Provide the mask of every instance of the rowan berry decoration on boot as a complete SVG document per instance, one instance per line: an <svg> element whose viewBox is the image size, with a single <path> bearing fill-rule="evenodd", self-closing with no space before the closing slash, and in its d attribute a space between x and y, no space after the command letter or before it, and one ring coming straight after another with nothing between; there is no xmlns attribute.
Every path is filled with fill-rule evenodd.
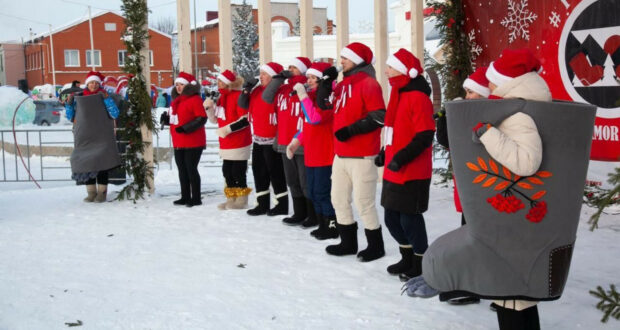
<svg viewBox="0 0 620 330"><path fill-rule="evenodd" d="M547 212L547 205L545 201L540 201L542 202L534 202L534 204L526 216L527 219L531 222L537 223L541 221L543 219Z"/></svg>
<svg viewBox="0 0 620 330"><path fill-rule="evenodd" d="M498 194L492 197L487 198L487 202L493 206L494 208L500 212L512 213L516 212L525 207L522 201L513 195L506 197L502 196L502 194Z"/></svg>

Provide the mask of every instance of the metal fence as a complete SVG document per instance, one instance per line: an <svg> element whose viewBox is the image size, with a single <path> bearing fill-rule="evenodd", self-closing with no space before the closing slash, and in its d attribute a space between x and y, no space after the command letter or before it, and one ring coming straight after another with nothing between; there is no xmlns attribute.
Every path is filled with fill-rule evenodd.
<svg viewBox="0 0 620 330"><path fill-rule="evenodd" d="M69 159L74 143L71 128L60 128L56 129L18 129L14 131L8 129L0 130L1 161L0 182L23 182L32 181L31 175L37 181L71 181L71 175ZM157 169L166 166L171 170L173 166L173 152L171 138L168 133L167 137L153 136L154 155ZM201 167L221 167L222 162L219 158L219 139L207 139L207 147L203 152L200 164ZM207 136L216 136L214 127L206 127ZM117 141L121 145L127 141ZM20 150L22 158L18 157ZM161 139L168 139L162 142Z"/></svg>

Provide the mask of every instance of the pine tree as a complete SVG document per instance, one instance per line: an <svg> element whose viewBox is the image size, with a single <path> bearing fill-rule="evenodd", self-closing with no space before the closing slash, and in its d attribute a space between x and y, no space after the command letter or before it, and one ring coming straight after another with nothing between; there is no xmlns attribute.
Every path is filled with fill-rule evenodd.
<svg viewBox="0 0 620 330"><path fill-rule="evenodd" d="M252 12L252 7L244 0L240 7L236 8L236 14L232 14L233 24L233 68L235 72L245 78L258 75L259 69L259 50L254 48L258 41L257 26L253 23Z"/></svg>

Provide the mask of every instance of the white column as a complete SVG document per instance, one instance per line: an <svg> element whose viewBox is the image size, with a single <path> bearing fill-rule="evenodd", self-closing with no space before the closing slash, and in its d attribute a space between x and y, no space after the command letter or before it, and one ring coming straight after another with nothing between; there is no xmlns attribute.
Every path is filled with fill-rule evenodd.
<svg viewBox="0 0 620 330"><path fill-rule="evenodd" d="M340 52L345 46L349 44L349 9L348 0L336 0L336 19L337 41L337 57L335 60L335 65L339 65L340 56Z"/></svg>
<svg viewBox="0 0 620 330"><path fill-rule="evenodd" d="M142 139L145 145L143 156L145 161L147 162L147 166L154 172L153 149L153 140L152 131L150 130L143 124L141 128ZM144 43L144 47L141 51L140 54L144 60L141 65L148 95L150 96L151 86L151 76L149 58L149 39L146 39ZM153 194L155 190L153 174L147 178L147 184L149 188L149 193ZM148 13L144 13L145 17L145 22L143 28L148 30ZM146 1L148 5L148 0Z"/></svg>
<svg viewBox="0 0 620 330"><path fill-rule="evenodd" d="M93 36L92 23L91 10L91 6L88 6L89 25L90 43L91 49L90 53L91 69L93 71L95 71L94 50L94 45Z"/></svg>
<svg viewBox="0 0 620 330"><path fill-rule="evenodd" d="M177 37L179 52L179 70L182 71L191 73L192 71L191 49L190 38L191 38L190 33L191 28L190 23L190 11L189 0L177 0Z"/></svg>
<svg viewBox="0 0 620 330"><path fill-rule="evenodd" d="M423 17L423 1L417 0L410 0L411 16L411 48L412 52L420 61L423 68L424 68L424 40Z"/></svg>
<svg viewBox="0 0 620 330"><path fill-rule="evenodd" d="M300 34L301 52L301 56L304 56L313 59L313 16L312 18L313 10L313 0L299 0L300 18Z"/></svg>
<svg viewBox="0 0 620 330"><path fill-rule="evenodd" d="M271 26L271 11L270 0L258 0L258 23L259 45L259 60L261 65L268 62L272 61L272 49Z"/></svg>
<svg viewBox="0 0 620 330"><path fill-rule="evenodd" d="M233 55L232 50L232 21L230 0L218 0L218 14L219 36L219 56L220 62L219 64L222 70L232 70L233 66L232 59Z"/></svg>
<svg viewBox="0 0 620 330"><path fill-rule="evenodd" d="M388 90L387 78L385 74L386 63L389 49L388 46L387 12L387 0L374 0L374 31L375 47L374 55L376 59L375 67L378 81L382 87L383 91L383 97L387 102Z"/></svg>
<svg viewBox="0 0 620 330"><path fill-rule="evenodd" d="M56 84L55 67L54 52L53 35L51 27L51 24L49 24L50 40L50 47L51 59L52 77L54 89L55 89Z"/></svg>

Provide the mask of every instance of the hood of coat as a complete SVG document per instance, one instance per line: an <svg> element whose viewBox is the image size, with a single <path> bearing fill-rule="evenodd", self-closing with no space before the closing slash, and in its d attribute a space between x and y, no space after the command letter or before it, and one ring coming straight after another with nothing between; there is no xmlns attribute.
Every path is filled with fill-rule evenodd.
<svg viewBox="0 0 620 330"><path fill-rule="evenodd" d="M197 84L194 85L190 84L186 84L181 94L182 95L187 96L198 95L200 94L201 86ZM174 101L179 95L174 86L171 93L171 97Z"/></svg>
<svg viewBox="0 0 620 330"><path fill-rule="evenodd" d="M539 101L551 101L552 99L550 91L544 79L535 72L529 72L497 87L492 93L492 95L507 99L512 99L516 98Z"/></svg>

